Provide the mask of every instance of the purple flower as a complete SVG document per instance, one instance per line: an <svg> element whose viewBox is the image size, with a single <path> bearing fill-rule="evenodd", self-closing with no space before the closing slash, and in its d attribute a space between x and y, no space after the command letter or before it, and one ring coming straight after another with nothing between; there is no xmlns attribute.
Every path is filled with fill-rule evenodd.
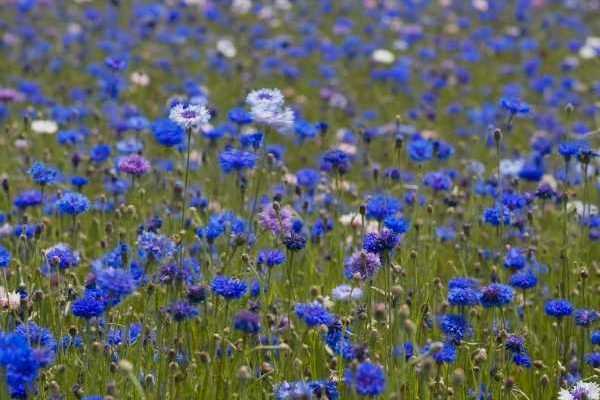
<svg viewBox="0 0 600 400"><path fill-rule="evenodd" d="M344 274L349 279L356 277L363 281L372 279L381 266L380 258L378 254L364 251L356 251L351 257L346 260Z"/></svg>
<svg viewBox="0 0 600 400"><path fill-rule="evenodd" d="M137 154L131 154L120 159L118 163L118 169L123 172L132 176L139 177L144 175L149 172L151 167L149 162L143 157Z"/></svg>

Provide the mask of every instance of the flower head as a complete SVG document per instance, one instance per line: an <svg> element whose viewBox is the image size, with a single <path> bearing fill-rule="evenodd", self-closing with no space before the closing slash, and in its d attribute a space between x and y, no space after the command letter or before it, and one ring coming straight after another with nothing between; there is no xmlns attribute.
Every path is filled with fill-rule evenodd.
<svg viewBox="0 0 600 400"><path fill-rule="evenodd" d="M7 250L4 246L0 245L0 268L7 268L10 264L12 257L10 251Z"/></svg>
<svg viewBox="0 0 600 400"><path fill-rule="evenodd" d="M182 143L184 139L184 131L181 126L177 123L169 119L160 119L153 123L151 128L154 137L157 142L162 145L166 147L171 147L176 146Z"/></svg>
<svg viewBox="0 0 600 400"><path fill-rule="evenodd" d="M514 290L509 286L502 284L493 283L487 286L481 288L480 297L480 302L484 308L498 307L502 307L511 303L513 299L514 295Z"/></svg>
<svg viewBox="0 0 600 400"><path fill-rule="evenodd" d="M333 314L332 314L320 304L315 302L316 303L310 303L304 304L300 303L295 306L295 312L299 319L303 320L309 327L312 327L320 325L324 325L329 326L335 322L335 318Z"/></svg>
<svg viewBox="0 0 600 400"><path fill-rule="evenodd" d="M207 124L210 119L210 113L203 105L193 104L186 104L180 103L171 108L169 115L169 119L185 129L195 128Z"/></svg>
<svg viewBox="0 0 600 400"><path fill-rule="evenodd" d="M231 148L227 149L220 153L219 158L220 165L223 172L227 174L233 172L240 172L247 169L253 169L255 166L258 157L254 153L237 149Z"/></svg>
<svg viewBox="0 0 600 400"><path fill-rule="evenodd" d="M579 381L569 388L564 388L559 391L559 395L558 400L600 400L600 386L593 382L589 382Z"/></svg>
<svg viewBox="0 0 600 400"><path fill-rule="evenodd" d="M40 162L35 162L32 166L28 171L28 173L34 182L39 185L43 186L55 183L58 177L58 170L52 167L46 165Z"/></svg>
<svg viewBox="0 0 600 400"><path fill-rule="evenodd" d="M546 302L544 309L546 314L560 319L573 313L573 307L568 300L560 299L554 299Z"/></svg>
<svg viewBox="0 0 600 400"><path fill-rule="evenodd" d="M137 177L144 175L149 172L151 168L150 164L144 157L137 154L131 154L120 159L118 163L118 167L121 172Z"/></svg>
<svg viewBox="0 0 600 400"><path fill-rule="evenodd" d="M372 279L381 266L380 258L378 254L365 251L356 251L351 257L347 259L344 265L345 266L344 273L347 279L352 279L356 277L363 281Z"/></svg>
<svg viewBox="0 0 600 400"><path fill-rule="evenodd" d="M368 397L373 397L381 395L384 392L386 383L385 373L382 367L379 366L370 362L364 362L359 364L355 371L348 369L345 371L344 378L345 383L353 388L358 395Z"/></svg>
<svg viewBox="0 0 600 400"><path fill-rule="evenodd" d="M57 202L57 206L59 211L63 214L71 215L75 216L87 212L90 206L90 203L87 197L77 192L68 192L63 194Z"/></svg>
<svg viewBox="0 0 600 400"><path fill-rule="evenodd" d="M229 277L223 276L218 276L213 279L211 284L211 288L214 293L228 300L231 299L238 299L242 297L246 294L248 287L246 283L236 278Z"/></svg>

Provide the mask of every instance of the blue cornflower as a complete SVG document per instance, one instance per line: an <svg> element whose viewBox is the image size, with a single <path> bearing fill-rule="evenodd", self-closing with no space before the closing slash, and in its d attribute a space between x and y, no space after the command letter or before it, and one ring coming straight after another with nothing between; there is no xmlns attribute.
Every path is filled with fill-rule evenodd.
<svg viewBox="0 0 600 400"><path fill-rule="evenodd" d="M340 398L336 383L331 381L309 381L308 384L312 391L314 396L318 399L322 399L326 398L329 400L337 400Z"/></svg>
<svg viewBox="0 0 600 400"><path fill-rule="evenodd" d="M382 253L386 251L391 251L398 245L400 241L400 237L392 231L388 229L384 229L380 232L370 232L365 235L363 239L363 249L371 253Z"/></svg>
<svg viewBox="0 0 600 400"><path fill-rule="evenodd" d="M320 179L320 175L319 171L312 169L300 169L296 174L296 179L297 185L310 191L314 190L318 184Z"/></svg>
<svg viewBox="0 0 600 400"><path fill-rule="evenodd" d="M484 308L498 307L502 307L511 303L513 299L514 295L514 290L509 286L502 284L493 283L487 286L481 288L480 297L480 302Z"/></svg>
<svg viewBox="0 0 600 400"><path fill-rule="evenodd" d="M524 270L514 274L510 277L509 282L511 286L524 290L532 288L536 286L538 281L537 276L529 269Z"/></svg>
<svg viewBox="0 0 600 400"><path fill-rule="evenodd" d="M440 350L432 354L432 357L437 364L450 364L455 362L457 357L457 349L455 345L451 343L444 343ZM430 352L428 350L423 352Z"/></svg>
<svg viewBox="0 0 600 400"><path fill-rule="evenodd" d="M76 267L80 261L79 253L73 250L67 245L63 243L59 243L46 250L44 254L45 258L45 264L42 269L46 272L49 272L57 268L64 269Z"/></svg>
<svg viewBox="0 0 600 400"><path fill-rule="evenodd" d="M300 140L311 139L315 137L319 134L319 130L316 124L303 120L299 119L294 122L294 132Z"/></svg>
<svg viewBox="0 0 600 400"><path fill-rule="evenodd" d="M340 174L345 174L350 170L352 161L350 155L341 150L337 149L333 149L326 152L322 155L320 163L320 168L322 171L339 173Z"/></svg>
<svg viewBox="0 0 600 400"><path fill-rule="evenodd" d="M73 315L81 318L88 319L102 315L107 308L108 304L105 294L98 290L92 289L88 289L81 298L74 301L71 308Z"/></svg>
<svg viewBox="0 0 600 400"><path fill-rule="evenodd" d="M123 342L123 337L125 334L125 342L127 345L131 345L135 344L141 335L143 328L142 324L134 323L127 328L121 329L122 328L110 329L107 336L107 343L112 346L120 346Z"/></svg>
<svg viewBox="0 0 600 400"><path fill-rule="evenodd" d="M479 304L480 298L480 292L476 289L468 287L464 288L460 287L450 288L448 294L448 301L451 305L455 306L464 307L471 307Z"/></svg>
<svg viewBox="0 0 600 400"><path fill-rule="evenodd" d="M438 140L437 140L433 142L433 147L436 158L440 160L446 160L450 158L455 152L455 150L453 146L452 146L448 143L444 141Z"/></svg>
<svg viewBox="0 0 600 400"><path fill-rule="evenodd" d="M531 368L532 364L532 362L531 358L527 352L517 352L513 353L512 361L517 365L526 368Z"/></svg>
<svg viewBox="0 0 600 400"><path fill-rule="evenodd" d="M265 265L270 268L282 264L286 261L286 257L284 252L280 250L276 249L264 249L259 252L257 259L257 265Z"/></svg>
<svg viewBox="0 0 600 400"><path fill-rule="evenodd" d="M394 216L389 216L384 219L384 226L392 231L397 234L404 234L409 230L410 226L410 221L406 218Z"/></svg>
<svg viewBox="0 0 600 400"><path fill-rule="evenodd" d="M57 347L57 342L50 330L39 326L33 322L28 322L17 326L14 333L25 337L32 348L36 359L41 367L45 367L51 364L55 358Z"/></svg>
<svg viewBox="0 0 600 400"><path fill-rule="evenodd" d="M234 320L234 328L239 331L252 334L256 334L261 330L260 316L253 312L246 310L242 310L235 315Z"/></svg>
<svg viewBox="0 0 600 400"><path fill-rule="evenodd" d="M326 398L330 400L339 400L339 393L335 382L327 381L297 381L295 382L284 382L280 384L275 388L274 395L276 400L310 399L322 399Z"/></svg>
<svg viewBox="0 0 600 400"><path fill-rule="evenodd" d="M43 186L52 184L56 182L58 177L58 171L54 168L46 165L40 162L35 162L28 171L28 173L34 182L39 185Z"/></svg>
<svg viewBox="0 0 600 400"><path fill-rule="evenodd" d="M248 288L246 283L236 278L229 277L225 276L218 276L213 279L211 284L211 288L214 293L228 300L231 299L238 299L242 297L246 294Z"/></svg>
<svg viewBox="0 0 600 400"><path fill-rule="evenodd" d="M344 372L344 382L353 389L358 395L368 397L373 397L381 395L385 391L386 381L385 372L381 366L368 362L362 362L354 371L349 368Z"/></svg>
<svg viewBox="0 0 600 400"><path fill-rule="evenodd" d="M561 156L567 161L568 161L573 157L577 156L580 152L584 150L589 149L589 145L586 141L578 140L570 141L561 142L558 147L558 151Z"/></svg>
<svg viewBox="0 0 600 400"><path fill-rule="evenodd" d="M85 186L89 183L89 180L86 178L82 176L72 176L70 180L71 186L72 184L75 188L80 189Z"/></svg>
<svg viewBox="0 0 600 400"><path fill-rule="evenodd" d="M154 261L159 262L171 257L175 253L176 247L175 243L170 239L163 235L148 231L144 231L137 237L137 248L139 257L145 261Z"/></svg>
<svg viewBox="0 0 600 400"><path fill-rule="evenodd" d="M510 115L527 115L531 111L531 107L526 103L518 99L514 98L502 98L500 103L503 108L509 111Z"/></svg>
<svg viewBox="0 0 600 400"><path fill-rule="evenodd" d="M295 312L299 319L303 320L309 327L312 327L320 325L324 325L329 326L335 322L335 316L318 303L300 303L295 306Z"/></svg>
<svg viewBox="0 0 600 400"><path fill-rule="evenodd" d="M183 128L177 123L168 118L164 118L156 121L152 124L152 132L156 141L160 144L167 147L173 147L183 143L185 137L185 133Z"/></svg>
<svg viewBox="0 0 600 400"><path fill-rule="evenodd" d="M573 314L576 326L582 326L587 327L591 325L599 319L600 319L600 313L594 310L582 309L576 309Z"/></svg>
<svg viewBox="0 0 600 400"><path fill-rule="evenodd" d="M469 277L457 277L449 280L448 284L448 288L451 289L459 288L462 289L478 289L480 286L479 282L477 279Z"/></svg>
<svg viewBox="0 0 600 400"><path fill-rule="evenodd" d="M358 348L352 344L349 331L344 331L343 325L340 321L336 321L331 325L329 326L324 338L327 345L334 353L342 356L344 360L354 360L357 356Z"/></svg>
<svg viewBox="0 0 600 400"><path fill-rule="evenodd" d="M179 322L196 317L199 313L198 309L188 302L180 300L172 303L168 306L163 309L163 311L170 315L174 321Z"/></svg>
<svg viewBox="0 0 600 400"><path fill-rule="evenodd" d="M452 184L453 184L452 180L448 174L442 171L443 172L433 172L427 173L423 179L424 185L431 188L434 192L442 191L446 191L452 188Z"/></svg>
<svg viewBox="0 0 600 400"><path fill-rule="evenodd" d="M484 209L483 220L484 222L493 226L498 226L502 224L505 225L509 225L511 221L510 220L510 214L507 207L502 207L502 217L499 205L494 207Z"/></svg>
<svg viewBox="0 0 600 400"><path fill-rule="evenodd" d="M252 116L245 109L240 107L232 108L228 113L228 119L232 122L239 125L244 125L249 124L253 122Z"/></svg>
<svg viewBox="0 0 600 400"><path fill-rule="evenodd" d="M519 210L523 209L532 202L533 198L528 195L524 195L519 193L504 193L502 197L502 202L505 207L510 211Z"/></svg>
<svg viewBox="0 0 600 400"><path fill-rule="evenodd" d="M100 164L107 160L110 156L112 151L110 146L105 144L99 144L91 149L90 154L90 160L96 164Z"/></svg>
<svg viewBox="0 0 600 400"><path fill-rule="evenodd" d="M438 322L441 330L446 336L446 338L454 343L460 343L463 339L472 335L473 331L472 327L467 320L463 315L453 314L446 314L441 316L440 315Z"/></svg>
<svg viewBox="0 0 600 400"><path fill-rule="evenodd" d="M40 365L34 350L30 345L26 337L17 333L5 334L0 332L0 365L6 369L6 383L8 387L9 394L11 398L27 398L29 394L36 392L35 383L39 373Z"/></svg>
<svg viewBox="0 0 600 400"><path fill-rule="evenodd" d="M436 228L436 235L440 240L442 242L450 242L456 239L456 230L451 226L442 226Z"/></svg>
<svg viewBox="0 0 600 400"><path fill-rule="evenodd" d="M79 193L75 192L65 192L62 196L57 202L57 206L59 211L63 214L71 215L75 216L87 212L90 206L90 203L87 197Z"/></svg>
<svg viewBox="0 0 600 400"><path fill-rule="evenodd" d="M560 319L573 313L573 307L568 300L560 299L554 299L546 302L544 308L546 314Z"/></svg>
<svg viewBox="0 0 600 400"><path fill-rule="evenodd" d="M256 132L254 133L246 134L239 136L240 143L243 148L252 147L253 149L257 149L261 147L264 139L264 134L261 132Z"/></svg>
<svg viewBox="0 0 600 400"><path fill-rule="evenodd" d="M120 298L134 292L136 285L132 273L127 269L109 267L107 268L99 269L95 270L96 284L98 288L111 296L111 297Z"/></svg>
<svg viewBox="0 0 600 400"><path fill-rule="evenodd" d="M525 251L523 249L512 247L508 252L505 257L504 262L504 266L509 269L513 270L519 270L524 268L527 262Z"/></svg>
<svg viewBox="0 0 600 400"><path fill-rule="evenodd" d="M387 218L393 216L403 209L400 200L392 196L387 195L383 194L378 194L369 198L366 205L366 217L374 219L378 221L382 221Z"/></svg>
<svg viewBox="0 0 600 400"><path fill-rule="evenodd" d="M432 142L428 140L424 139L419 136L410 141L407 147L408 154L411 159L416 162L422 162L429 161L433 156L434 146Z"/></svg>
<svg viewBox="0 0 600 400"><path fill-rule="evenodd" d="M276 400L309 399L313 398L313 393L312 389L307 382L300 381L296 382L290 382L292 383L285 382L281 384L276 387L274 392L274 396Z"/></svg>
<svg viewBox="0 0 600 400"><path fill-rule="evenodd" d="M7 250L4 246L0 245L0 268L6 268L10 265L12 258L10 251Z"/></svg>
<svg viewBox="0 0 600 400"><path fill-rule="evenodd" d="M593 332L592 332L590 336L591 343L594 345L600 345L600 330L598 330Z"/></svg>
<svg viewBox="0 0 600 400"><path fill-rule="evenodd" d="M241 150L231 148L225 150L220 154L219 159L220 165L222 170L227 174L233 172L240 172L246 169L250 169L254 168L257 160L256 154L249 152Z"/></svg>
<svg viewBox="0 0 600 400"><path fill-rule="evenodd" d="M593 368L600 368L600 352L592 352L585 355L585 362L590 366Z"/></svg>
<svg viewBox="0 0 600 400"><path fill-rule="evenodd" d="M26 190L22 192L17 195L13 202L14 205L21 210L39 205L42 203L42 194L39 190L35 190Z"/></svg>

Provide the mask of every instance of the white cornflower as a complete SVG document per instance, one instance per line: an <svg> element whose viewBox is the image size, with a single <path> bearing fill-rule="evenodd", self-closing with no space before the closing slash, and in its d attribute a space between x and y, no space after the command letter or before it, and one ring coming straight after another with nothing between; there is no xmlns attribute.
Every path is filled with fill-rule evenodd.
<svg viewBox="0 0 600 400"><path fill-rule="evenodd" d="M231 8L232 12L238 15L241 15L246 14L251 11L252 7L252 1L250 0L234 0L232 3Z"/></svg>
<svg viewBox="0 0 600 400"><path fill-rule="evenodd" d="M4 287L0 286L0 309L18 310L20 306L21 301L21 297L19 293L14 291L8 293Z"/></svg>
<svg viewBox="0 0 600 400"><path fill-rule="evenodd" d="M371 56L371 57L373 61L378 63L385 64L390 64L394 62L395 58L394 54L390 51L386 49L378 49L374 51L373 52Z"/></svg>
<svg viewBox="0 0 600 400"><path fill-rule="evenodd" d="M250 106L251 109L255 109L263 111L267 111L268 110L272 112L279 111L283 107L284 103L284 97L280 90L276 89L262 89L258 90L255 90L249 93L246 99L246 103Z"/></svg>
<svg viewBox="0 0 600 400"><path fill-rule="evenodd" d="M171 108L169 115L169 118L174 122L178 124L185 129L189 129L201 126L207 124L210 119L210 114L206 107L193 104L184 104L180 103Z"/></svg>
<svg viewBox="0 0 600 400"><path fill-rule="evenodd" d="M31 122L31 128L35 133L42 134L55 134L58 130L58 126L56 122L51 120L36 120Z"/></svg>
<svg viewBox="0 0 600 400"><path fill-rule="evenodd" d="M341 301L358 300L362 298L363 292L361 288L354 288L349 285L343 284L338 286L332 290L332 298L337 301Z"/></svg>
<svg viewBox="0 0 600 400"><path fill-rule="evenodd" d="M600 400L600 386L593 382L586 382L580 381L568 389L561 389L558 396L558 400Z"/></svg>
<svg viewBox="0 0 600 400"><path fill-rule="evenodd" d="M130 76L130 80L134 85L144 87L148 86L150 82L150 78L146 73L138 71L134 71Z"/></svg>
<svg viewBox="0 0 600 400"><path fill-rule="evenodd" d="M524 160L520 159L504 159L500 161L500 169L502 176L517 177L524 165Z"/></svg>
<svg viewBox="0 0 600 400"><path fill-rule="evenodd" d="M216 47L220 54L227 58L233 58L237 55L237 50L234 44L230 39L224 38L217 41Z"/></svg>

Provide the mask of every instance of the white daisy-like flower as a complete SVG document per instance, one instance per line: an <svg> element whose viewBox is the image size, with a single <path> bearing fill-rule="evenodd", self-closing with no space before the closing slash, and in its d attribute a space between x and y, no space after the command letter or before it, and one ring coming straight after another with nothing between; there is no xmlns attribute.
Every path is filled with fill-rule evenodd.
<svg viewBox="0 0 600 400"><path fill-rule="evenodd" d="M385 64L390 64L394 62L395 58L394 54L390 51L386 49L378 49L374 51L373 52L371 56L371 57L373 61L378 63Z"/></svg>
<svg viewBox="0 0 600 400"><path fill-rule="evenodd" d="M558 396L558 400L600 400L600 386L593 382L586 382L580 381L568 389L561 389Z"/></svg>
<svg viewBox="0 0 600 400"><path fill-rule="evenodd" d="M220 54L227 58L233 58L237 55L237 50L234 44L230 39L224 38L217 41L216 47Z"/></svg>
<svg viewBox="0 0 600 400"><path fill-rule="evenodd" d="M361 288L354 288L349 285L343 284L338 286L332 290L332 298L337 301L341 301L358 300L362 298L363 292Z"/></svg>
<svg viewBox="0 0 600 400"><path fill-rule="evenodd" d="M584 210L586 216L594 216L598 214L598 207L593 204L587 204L577 200L573 201L567 202L567 212L575 212L580 218L584 216Z"/></svg>
<svg viewBox="0 0 600 400"><path fill-rule="evenodd" d="M169 118L174 122L178 124L185 129L189 129L201 126L207 124L210 119L210 114L206 107L200 105L179 103L170 109Z"/></svg>
<svg viewBox="0 0 600 400"><path fill-rule="evenodd" d="M21 297L19 293L15 291L11 292L7 292L4 287L0 286L0 309L18 310L20 306L21 302Z"/></svg>
<svg viewBox="0 0 600 400"><path fill-rule="evenodd" d="M25 139L16 139L14 143L15 148L16 148L19 150L26 150L30 148L30 142Z"/></svg>
<svg viewBox="0 0 600 400"><path fill-rule="evenodd" d="M258 89L260 90L255 90L249 93L246 99L246 103L250 106L251 109L257 109L257 111L266 111L268 110L272 112L280 110L283 107L285 98L279 89Z"/></svg>
<svg viewBox="0 0 600 400"><path fill-rule="evenodd" d="M130 76L130 80L134 85L144 87L148 86L150 82L150 78L146 73L138 71L134 71Z"/></svg>
<svg viewBox="0 0 600 400"><path fill-rule="evenodd" d="M255 123L271 126L281 133L286 134L292 131L295 118L294 114L291 108L272 109L268 107L262 107L258 106L251 108L250 113Z"/></svg>
<svg viewBox="0 0 600 400"><path fill-rule="evenodd" d="M52 120L34 120L31 124L31 128L35 133L42 134L55 134L58 130L58 126L56 122Z"/></svg>
<svg viewBox="0 0 600 400"><path fill-rule="evenodd" d="M580 48L579 52L579 56L583 59L592 59L600 57L600 37L587 37L584 45Z"/></svg>
<svg viewBox="0 0 600 400"><path fill-rule="evenodd" d="M252 1L250 0L234 0L231 5L231 9L233 13L238 15L242 15L246 14L250 12L252 8Z"/></svg>
<svg viewBox="0 0 600 400"><path fill-rule="evenodd" d="M502 176L517 177L524 164L524 160L520 159L504 159L500 161L500 169Z"/></svg>

